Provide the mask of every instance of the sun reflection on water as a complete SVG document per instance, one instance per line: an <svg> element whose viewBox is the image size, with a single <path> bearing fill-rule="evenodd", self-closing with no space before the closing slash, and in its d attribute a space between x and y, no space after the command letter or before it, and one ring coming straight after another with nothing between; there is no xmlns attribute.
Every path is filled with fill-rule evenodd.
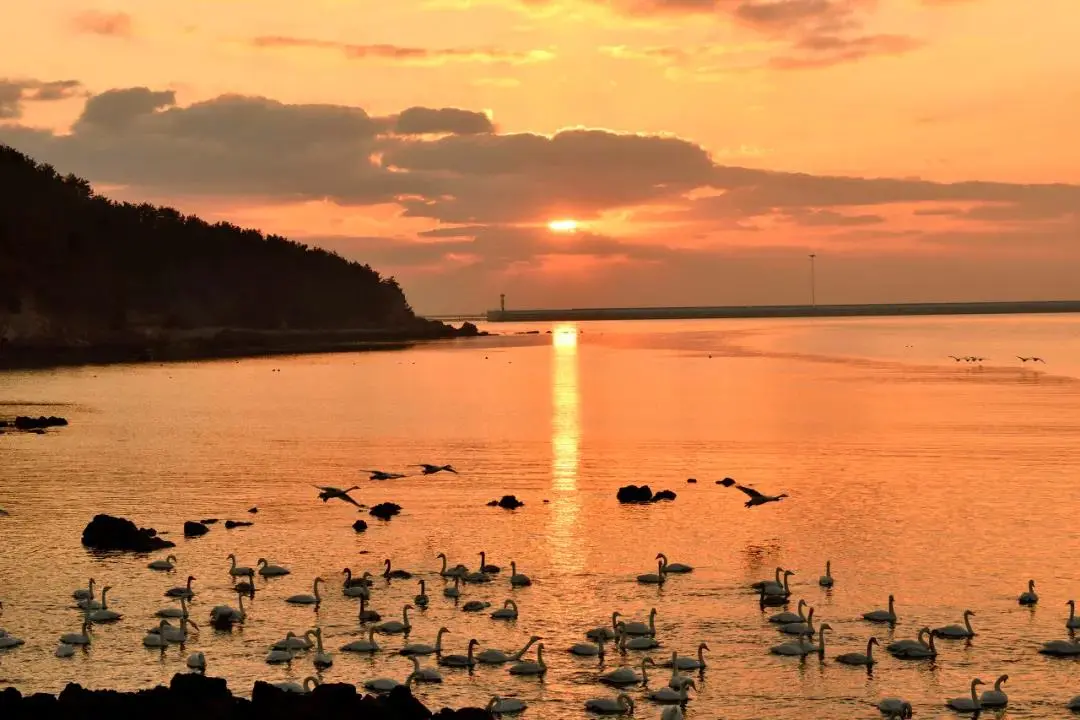
<svg viewBox="0 0 1080 720"><path fill-rule="evenodd" d="M575 540L575 528L580 507L577 491L577 477L579 465L580 421L577 342L578 334L576 324L569 323L557 325L552 334L554 357L552 367L552 496L551 501L552 523L548 536L555 552L554 564L564 570L579 571L583 562L579 545Z"/></svg>

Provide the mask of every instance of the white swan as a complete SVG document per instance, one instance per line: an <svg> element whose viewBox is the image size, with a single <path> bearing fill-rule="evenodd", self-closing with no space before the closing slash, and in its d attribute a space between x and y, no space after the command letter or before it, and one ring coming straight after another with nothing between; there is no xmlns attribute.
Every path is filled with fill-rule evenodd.
<svg viewBox="0 0 1080 720"><path fill-rule="evenodd" d="M381 623L375 626L376 631L386 634L407 634L411 628L408 616L408 611L415 608L411 605L405 605L402 610L403 620L399 621L394 620Z"/></svg>
<svg viewBox="0 0 1080 720"><path fill-rule="evenodd" d="M486 552L482 551L479 554L481 561L481 572L491 574L496 574L501 572L501 568L495 565L486 563Z"/></svg>
<svg viewBox="0 0 1080 720"><path fill-rule="evenodd" d="M354 578L351 569L347 567L343 569L342 574L345 575L343 586L348 588L358 586L370 587L374 584L371 579L371 573L365 571L361 578Z"/></svg>
<svg viewBox="0 0 1080 720"><path fill-rule="evenodd" d="M396 569L391 570L391 560L387 558L384 562L385 566L383 577L387 579L412 579L412 574L406 570Z"/></svg>
<svg viewBox="0 0 1080 720"><path fill-rule="evenodd" d="M763 587L759 591L759 605L763 611L766 606L783 606L788 604L790 595L783 592L768 594Z"/></svg>
<svg viewBox="0 0 1080 720"><path fill-rule="evenodd" d="M101 623L115 622L122 618L121 614L108 608L106 598L108 591L112 589L112 586L106 586L102 589L101 598L101 605L100 609L90 611L88 617L92 622Z"/></svg>
<svg viewBox="0 0 1080 720"><path fill-rule="evenodd" d="M320 577L316 577L313 582L312 591L313 594L300 594L291 596L286 598L285 602L290 604L317 605L321 604L321 596L319 592L319 584L326 582Z"/></svg>
<svg viewBox="0 0 1080 720"><path fill-rule="evenodd" d="M161 620L159 624L156 632L148 632L144 637L142 642L145 647L152 648L160 648L164 649L169 643L165 636L166 629L169 625L168 620Z"/></svg>
<svg viewBox="0 0 1080 720"><path fill-rule="evenodd" d="M150 562L147 566L148 569L155 570L162 570L166 571L173 570L178 560L175 555L170 554L164 559L160 559Z"/></svg>
<svg viewBox="0 0 1080 720"><path fill-rule="evenodd" d="M585 709L589 712L605 715L632 715L634 711L634 702L632 698L624 693L620 693L615 699L606 698L594 699L590 699L585 702Z"/></svg>
<svg viewBox="0 0 1080 720"><path fill-rule="evenodd" d="M652 636L639 636L631 638L627 636L625 632L621 632L618 641L618 646L620 650L624 652L628 649L633 650L648 650L659 647L660 643ZM620 631L622 628L623 623L620 623Z"/></svg>
<svg viewBox="0 0 1080 720"><path fill-rule="evenodd" d="M493 611L490 615L491 618L496 619L509 619L513 620L518 618L518 608L516 604L513 600L509 599L504 602L503 608Z"/></svg>
<svg viewBox="0 0 1080 720"><path fill-rule="evenodd" d="M375 627L369 629L367 640L357 640L341 646L340 650L344 652L369 653L379 652L380 648L374 638L375 632Z"/></svg>
<svg viewBox="0 0 1080 720"><path fill-rule="evenodd" d="M928 643L922 639L924 635L928 635L931 631L929 627L923 627L918 632L916 640L904 639L893 642L886 646L886 650L891 653L901 652L914 647L928 647Z"/></svg>
<svg viewBox="0 0 1080 720"><path fill-rule="evenodd" d="M873 646L879 644L876 637L871 637L867 643L866 653L846 653L836 657L837 662L848 665L871 666L875 663L872 652Z"/></svg>
<svg viewBox="0 0 1080 720"><path fill-rule="evenodd" d="M929 633L929 642L927 646L913 646L902 649L892 654L899 659L931 659L937 657L937 651L935 645L936 630Z"/></svg>
<svg viewBox="0 0 1080 720"><path fill-rule="evenodd" d="M668 687L677 690L681 689L686 683L690 681L690 678L681 674L678 665L679 656L677 651L673 651L671 658L664 666L671 667L672 673L668 683Z"/></svg>
<svg viewBox="0 0 1080 720"><path fill-rule="evenodd" d="M959 697L950 699L946 701L946 706L953 710L961 712L975 712L981 710L981 703L976 691L977 686L985 684L981 679L977 678L971 681L970 697Z"/></svg>
<svg viewBox="0 0 1080 720"><path fill-rule="evenodd" d="M199 629L198 623L188 618L180 618L180 623L179 627L174 627L166 623L163 629L159 624L159 632L163 632L166 641L173 644L184 644L187 640L189 636L187 626L190 624L195 630Z"/></svg>
<svg viewBox="0 0 1080 720"><path fill-rule="evenodd" d="M648 696L651 701L662 704L672 704L685 705L688 699L688 693L691 689L696 691L696 684L694 680L690 678L678 691L668 687L661 688L650 692Z"/></svg>
<svg viewBox="0 0 1080 720"><path fill-rule="evenodd" d="M381 616L377 611L366 609L366 597L360 597L360 609L358 615L358 621L362 624L369 622L377 622L381 620Z"/></svg>
<svg viewBox="0 0 1080 720"><path fill-rule="evenodd" d="M791 623L780 625L777 629L781 632L787 634L813 636L815 632L813 625L814 608L811 607L805 621Z"/></svg>
<svg viewBox="0 0 1080 720"><path fill-rule="evenodd" d="M72 592L72 598L76 600L86 600L93 599L95 582L94 578L90 578L88 582L88 587L78 589Z"/></svg>
<svg viewBox="0 0 1080 720"><path fill-rule="evenodd" d="M781 576L784 570L781 566L775 569L775 578L771 580L762 580L751 583L750 588L756 591L767 589L771 586L777 589L782 589L783 585L781 580Z"/></svg>
<svg viewBox="0 0 1080 720"><path fill-rule="evenodd" d="M238 566L235 554L230 553L227 557L231 564L229 574L233 577L238 577L245 576L250 578L254 576L254 571L252 568L244 566Z"/></svg>
<svg viewBox="0 0 1080 720"><path fill-rule="evenodd" d="M1076 616L1075 607L1075 600L1066 601L1070 608L1069 616L1065 624L1067 629L1080 629L1080 617Z"/></svg>
<svg viewBox="0 0 1080 720"><path fill-rule="evenodd" d="M908 718L912 717L912 704L909 702L900 698L887 697L880 700L877 706L880 712L893 717Z"/></svg>
<svg viewBox="0 0 1080 720"><path fill-rule="evenodd" d="M676 663L676 667L680 670L699 670L707 667L704 657L704 651L711 650L707 644L703 642L698 645L696 658L692 656L678 656ZM669 661L660 664L661 667L670 667Z"/></svg>
<svg viewBox="0 0 1080 720"><path fill-rule="evenodd" d="M415 643L406 645L399 650L399 654L404 655L427 655L434 654L441 657L442 645L442 636L450 630L445 627L441 627L437 632L434 645L430 645L422 643Z"/></svg>
<svg viewBox="0 0 1080 720"><path fill-rule="evenodd" d="M527 708L527 704L523 701L515 698L502 698L496 695L492 697L485 709L489 713L495 715L511 714L523 712Z"/></svg>
<svg viewBox="0 0 1080 720"><path fill-rule="evenodd" d="M67 633L62 635L59 640L63 644L83 646L91 644L91 638L89 634L91 625L89 618L84 615L84 618L80 633Z"/></svg>
<svg viewBox="0 0 1080 720"><path fill-rule="evenodd" d="M1075 638L1068 640L1055 640L1044 643L1039 652L1041 654L1060 657L1067 657L1080 656L1080 642Z"/></svg>
<svg viewBox="0 0 1080 720"><path fill-rule="evenodd" d="M793 570L784 570L782 577L782 584L778 587L775 585L770 584L763 587L762 590L765 596L782 597L789 597L791 593L789 585L789 580L792 575L797 574Z"/></svg>
<svg viewBox="0 0 1080 720"><path fill-rule="evenodd" d="M299 635L289 630L285 638L276 642L271 648L275 650L305 650L309 649L314 645L311 639L314 635L314 630L308 630L303 635Z"/></svg>
<svg viewBox="0 0 1080 720"><path fill-rule="evenodd" d="M295 650L270 650L265 658L265 662L269 664L276 664L291 663L291 662L295 656Z"/></svg>
<svg viewBox="0 0 1080 720"><path fill-rule="evenodd" d="M473 650L480 643L475 639L470 639L468 646L467 655L454 654L441 657L438 661L440 665L449 667L466 668L471 668L475 666L476 662Z"/></svg>
<svg viewBox="0 0 1080 720"><path fill-rule="evenodd" d="M513 653L507 653L503 651L494 649L487 649L477 654L476 659L479 663L492 665L501 664L511 661L517 661L521 659L532 645L543 638L534 635L528 641L525 646L518 651Z"/></svg>
<svg viewBox="0 0 1080 720"><path fill-rule="evenodd" d="M972 628L969 617L976 615L973 610L965 610L963 614L963 625L954 624L941 627L934 630L937 636L949 639L962 639L974 637L976 634Z"/></svg>
<svg viewBox="0 0 1080 720"><path fill-rule="evenodd" d="M770 654L782 656L787 656L802 657L815 652L818 648L804 636L800 636L794 640L772 646L769 650ZM823 628L828 626L822 625Z"/></svg>
<svg viewBox="0 0 1080 720"><path fill-rule="evenodd" d="M834 584L834 579L831 574L831 561L826 561L825 574L819 578L819 586L827 588L831 588Z"/></svg>
<svg viewBox="0 0 1080 720"><path fill-rule="evenodd" d="M439 553L436 557L442 561L442 565L439 574L444 577L461 577L468 573L468 569L463 565L460 564L452 568L447 568L447 556L443 553Z"/></svg>
<svg viewBox="0 0 1080 720"><path fill-rule="evenodd" d="M271 684L280 690L293 693L305 694L309 693L320 684L318 677L310 676L305 678L302 684L289 681L273 683Z"/></svg>
<svg viewBox="0 0 1080 720"><path fill-rule="evenodd" d="M1039 598L1035 590L1035 580L1028 580L1028 590L1025 592L1020 594L1018 598L1018 603L1021 605L1034 605L1038 603Z"/></svg>
<svg viewBox="0 0 1080 720"><path fill-rule="evenodd" d="M517 572L516 566L516 562L512 561L511 564L511 570L510 583L512 587L521 587L530 586L532 583L531 579L526 575Z"/></svg>
<svg viewBox="0 0 1080 720"><path fill-rule="evenodd" d="M413 666L412 676L417 682L438 683L443 683L443 677L438 671L433 668L422 668L416 656L410 656Z"/></svg>
<svg viewBox="0 0 1080 720"><path fill-rule="evenodd" d="M807 619L803 613L803 609L807 604L804 599L800 599L798 604L796 614L789 611L785 611L773 615L767 620L771 623L776 624L786 624L803 622Z"/></svg>
<svg viewBox="0 0 1080 720"><path fill-rule="evenodd" d="M616 623L616 631L621 625L623 633L630 636L655 636L655 618L657 614L656 608L651 608L649 615L648 625L640 622L624 622Z"/></svg>
<svg viewBox="0 0 1080 720"><path fill-rule="evenodd" d="M454 576L454 583L452 587L447 587L443 589L443 596L454 599L459 598L461 594L460 586L461 580L460 576Z"/></svg>
<svg viewBox="0 0 1080 720"><path fill-rule="evenodd" d="M185 597L179 597L181 607L177 608L173 607L160 609L155 612L155 616L161 618L179 618L188 616L188 611Z"/></svg>
<svg viewBox="0 0 1080 720"><path fill-rule="evenodd" d="M416 680L411 673L403 684L395 680L387 678L379 678L368 680L364 682L364 687L371 691L381 693L388 693L400 686L408 687Z"/></svg>
<svg viewBox="0 0 1080 720"><path fill-rule="evenodd" d="M642 659L641 664L641 671L640 675L631 668L624 666L599 676L598 681L605 684L622 687L630 685L643 684L647 682L646 665L652 663L652 659L647 657Z"/></svg>
<svg viewBox="0 0 1080 720"><path fill-rule="evenodd" d="M333 658L331 654L326 651L323 645L321 627L316 626L313 630L314 636L316 640L316 651L313 660L313 664L315 668L320 670L328 668L333 665Z"/></svg>
<svg viewBox="0 0 1080 720"><path fill-rule="evenodd" d="M591 629L585 633L586 638L595 641L601 639L608 640L612 640L616 638L619 613L613 612L610 626L601 626Z"/></svg>
<svg viewBox="0 0 1080 720"><path fill-rule="evenodd" d="M664 553L658 553L656 559L661 561L661 570L662 574L683 574L692 572L694 567L680 563L670 563Z"/></svg>
<svg viewBox="0 0 1080 720"><path fill-rule="evenodd" d="M227 630L235 623L243 623L246 619L246 612L243 601L244 593L237 593L239 609L232 608L231 606L223 605L216 606L212 609L210 614L211 622L219 629Z"/></svg>
<svg viewBox="0 0 1080 720"><path fill-rule="evenodd" d="M1008 702L1008 696L1001 688L1002 684L1007 681L1009 676L1006 673L997 678L992 690L984 691L980 698L980 703L983 707L996 708L1002 708L1007 706Z"/></svg>
<svg viewBox="0 0 1080 720"><path fill-rule="evenodd" d="M513 675L528 675L532 676L543 675L547 672L547 667L543 660L543 651L544 645L541 643L536 646L536 661L524 661L516 663L509 668L508 672Z"/></svg>
<svg viewBox="0 0 1080 720"><path fill-rule="evenodd" d="M72 657L75 653L75 646L64 642L60 642L53 655L58 658L65 658Z"/></svg>
<svg viewBox="0 0 1080 720"><path fill-rule="evenodd" d="M595 643L579 643L575 644L568 649L568 652L574 655L585 657L604 657L604 646L605 640L602 638Z"/></svg>
<svg viewBox="0 0 1080 720"><path fill-rule="evenodd" d="M894 624L897 620L897 616L894 610L894 597L891 593L888 598L888 610L875 610L863 614L862 618L868 621L874 622Z"/></svg>
<svg viewBox="0 0 1080 720"><path fill-rule="evenodd" d="M371 573L365 572L362 578L357 580L353 580L347 576L346 581L342 588L343 595L352 598L360 598L363 600L369 599L371 590L369 584L365 582Z"/></svg>
<svg viewBox="0 0 1080 720"><path fill-rule="evenodd" d="M203 652L194 652L187 658L186 663L187 667L192 670L205 673L206 667L206 659Z"/></svg>
<svg viewBox="0 0 1080 720"><path fill-rule="evenodd" d="M424 579L419 579L420 591L414 598L413 602L417 607L424 608L428 606L429 602L429 597L426 593L426 584Z"/></svg>
<svg viewBox="0 0 1080 720"><path fill-rule="evenodd" d="M178 598L185 598L189 599L193 598L195 594L192 588L192 583L197 579L193 576L188 576L185 586L171 588L164 593L165 597Z"/></svg>
<svg viewBox="0 0 1080 720"><path fill-rule="evenodd" d="M270 564L266 558L259 558L257 562L258 574L263 577L278 577L292 574L288 568L282 566Z"/></svg>
<svg viewBox="0 0 1080 720"><path fill-rule="evenodd" d="M658 569L656 573L651 573L641 574L637 576L637 582L644 584L649 584L662 585L665 581L663 570L663 560L658 561Z"/></svg>

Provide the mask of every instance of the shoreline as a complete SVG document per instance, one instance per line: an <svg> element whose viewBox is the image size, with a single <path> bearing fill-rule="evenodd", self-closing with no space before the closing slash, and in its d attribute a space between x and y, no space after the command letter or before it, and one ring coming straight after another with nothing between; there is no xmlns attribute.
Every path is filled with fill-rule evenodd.
<svg viewBox="0 0 1080 720"><path fill-rule="evenodd" d="M115 335L93 343L7 343L0 345L0 371L43 369L78 366L177 362L309 354L404 350L427 341L487 336L469 322L457 328L438 322L422 322L413 327L382 329L270 331L237 329L222 329Z"/></svg>

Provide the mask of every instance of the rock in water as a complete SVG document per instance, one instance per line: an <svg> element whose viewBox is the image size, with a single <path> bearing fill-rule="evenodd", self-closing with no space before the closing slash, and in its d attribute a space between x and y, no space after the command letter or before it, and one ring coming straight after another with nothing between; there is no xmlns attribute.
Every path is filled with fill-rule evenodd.
<svg viewBox="0 0 1080 720"><path fill-rule="evenodd" d="M42 429L52 427L61 427L69 424L65 418L53 416L46 417L42 416L37 418L25 416L17 416L14 421L14 428L21 430L27 430Z"/></svg>
<svg viewBox="0 0 1080 720"><path fill-rule="evenodd" d="M211 518L207 519L203 519L199 521L204 525L209 525L218 523L220 521L216 518Z"/></svg>
<svg viewBox="0 0 1080 720"><path fill-rule="evenodd" d="M366 522L362 520L358 519L353 523L352 527L357 533L366 531L368 526Z"/></svg>
<svg viewBox="0 0 1080 720"><path fill-rule="evenodd" d="M697 483L697 479L693 478L688 478L687 481L688 484L695 484Z"/></svg>
<svg viewBox="0 0 1080 720"><path fill-rule="evenodd" d="M185 521L183 530L184 536L190 538L199 537L208 533L209 529L206 525L200 522L190 521Z"/></svg>
<svg viewBox="0 0 1080 720"><path fill-rule="evenodd" d="M373 516L383 520L388 520L401 512L401 506L391 502L385 502L372 507L368 513Z"/></svg>
<svg viewBox="0 0 1080 720"><path fill-rule="evenodd" d="M157 531L151 528L139 528L130 520L111 516L106 514L97 514L85 528L82 535L82 545L95 550L107 551L151 552L167 548L175 547L175 543L157 537Z"/></svg>
<svg viewBox="0 0 1080 720"><path fill-rule="evenodd" d="M259 511L257 507L252 507L246 512L253 514L257 514Z"/></svg>
<svg viewBox="0 0 1080 720"><path fill-rule="evenodd" d="M246 527L251 526L255 523L247 521L242 521L226 520L225 525L225 529L232 529L238 527Z"/></svg>
<svg viewBox="0 0 1080 720"><path fill-rule="evenodd" d="M660 490L652 497L651 501L654 502L665 500L673 501L677 497L675 492L670 490Z"/></svg>
<svg viewBox="0 0 1080 720"><path fill-rule="evenodd" d="M619 488L617 498L620 503L646 503L652 501L652 493L651 488L647 485L639 486L630 485Z"/></svg>

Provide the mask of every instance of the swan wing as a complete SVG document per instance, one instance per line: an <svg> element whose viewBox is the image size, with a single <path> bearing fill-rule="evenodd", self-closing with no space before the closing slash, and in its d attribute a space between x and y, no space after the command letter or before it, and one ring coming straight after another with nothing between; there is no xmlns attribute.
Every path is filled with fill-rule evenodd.
<svg viewBox="0 0 1080 720"><path fill-rule="evenodd" d="M752 498L762 498L765 496L758 491L752 488L741 485L736 485L735 488L741 491L747 495Z"/></svg>

